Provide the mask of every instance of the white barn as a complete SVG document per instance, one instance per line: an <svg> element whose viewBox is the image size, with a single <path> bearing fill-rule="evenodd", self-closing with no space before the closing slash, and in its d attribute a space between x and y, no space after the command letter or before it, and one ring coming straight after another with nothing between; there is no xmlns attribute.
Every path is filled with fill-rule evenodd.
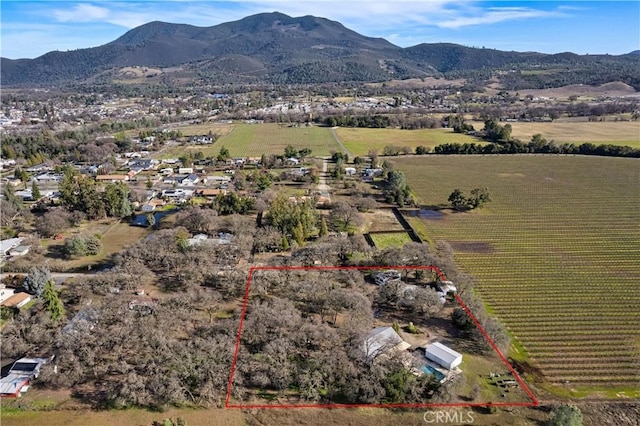
<svg viewBox="0 0 640 426"><path fill-rule="evenodd" d="M430 344L425 348L425 354L426 358L449 370L456 368L462 361L462 355L457 352L438 342Z"/></svg>

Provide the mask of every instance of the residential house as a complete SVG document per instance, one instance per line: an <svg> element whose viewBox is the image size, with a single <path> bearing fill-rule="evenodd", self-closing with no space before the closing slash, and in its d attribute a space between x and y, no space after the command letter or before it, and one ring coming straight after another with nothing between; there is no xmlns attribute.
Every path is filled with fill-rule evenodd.
<svg viewBox="0 0 640 426"><path fill-rule="evenodd" d="M29 167L24 169L26 172L33 173L38 173L50 171L52 170L52 168L44 163L40 163L40 164L32 166Z"/></svg>
<svg viewBox="0 0 640 426"><path fill-rule="evenodd" d="M408 349L411 345L403 340L395 330L391 327L377 327L368 334L363 343L363 350L368 361L370 361L379 356L384 354Z"/></svg>
<svg viewBox="0 0 640 426"><path fill-rule="evenodd" d="M0 306L7 307L12 307L21 308L27 304L31 301L31 295L27 293L16 293L9 297L0 304Z"/></svg>
<svg viewBox="0 0 640 426"><path fill-rule="evenodd" d="M207 184L215 184L213 185L227 184L231 181L231 177L229 176L207 176L206 178L207 180Z"/></svg>
<svg viewBox="0 0 640 426"><path fill-rule="evenodd" d="M189 141L190 143L195 144L212 144L214 141L212 136L204 135L200 136L192 136Z"/></svg>
<svg viewBox="0 0 640 426"><path fill-rule="evenodd" d="M123 175L112 174L108 174L106 175L98 175L95 177L96 181L101 182L113 182L111 183L129 181L131 177L127 174Z"/></svg>
<svg viewBox="0 0 640 426"><path fill-rule="evenodd" d="M33 196L31 187L26 189L18 191L15 191L15 195L18 197L22 198L23 201L33 201Z"/></svg>
<svg viewBox="0 0 640 426"><path fill-rule="evenodd" d="M53 357L49 358L22 358L14 362L10 370L8 375L0 380L0 397L19 397L23 393L27 391L32 380L36 379L39 375L42 366L50 361Z"/></svg>
<svg viewBox="0 0 640 426"><path fill-rule="evenodd" d="M7 239L3 240L0 241L0 255L6 255L13 249L21 245L21 244L24 239L25 238L20 237L16 237L16 238Z"/></svg>
<svg viewBox="0 0 640 426"><path fill-rule="evenodd" d="M200 189L196 190L195 195L201 197L213 198L216 197L221 194L224 195L227 191L223 189L202 188L204 189Z"/></svg>
<svg viewBox="0 0 640 426"><path fill-rule="evenodd" d="M347 167L343 169L345 170L344 171L347 176L353 176L355 175L357 171L356 168L352 167Z"/></svg>
<svg viewBox="0 0 640 426"><path fill-rule="evenodd" d="M178 174L190 174L194 173L194 171L192 167L179 167L178 170Z"/></svg>
<svg viewBox="0 0 640 426"><path fill-rule="evenodd" d="M62 180L63 176L62 174L54 173L50 172L46 172L37 175L32 178L34 180L39 184L47 184L59 182Z"/></svg>
<svg viewBox="0 0 640 426"><path fill-rule="evenodd" d="M30 247L25 245L21 245L9 251L9 255L13 257L17 256L21 256L25 255L30 251Z"/></svg>
<svg viewBox="0 0 640 426"><path fill-rule="evenodd" d="M180 185L185 186L192 186L196 184L200 181L200 178L195 174L190 174L184 178L180 183Z"/></svg>
<svg viewBox="0 0 640 426"><path fill-rule="evenodd" d="M156 160L139 158L141 159L136 159L132 161L129 163L130 169L143 170L150 170L155 169L155 167L159 162Z"/></svg>
<svg viewBox="0 0 640 426"><path fill-rule="evenodd" d="M0 283L0 303L4 302L6 300L12 296L14 295L14 289L8 288L3 284Z"/></svg>

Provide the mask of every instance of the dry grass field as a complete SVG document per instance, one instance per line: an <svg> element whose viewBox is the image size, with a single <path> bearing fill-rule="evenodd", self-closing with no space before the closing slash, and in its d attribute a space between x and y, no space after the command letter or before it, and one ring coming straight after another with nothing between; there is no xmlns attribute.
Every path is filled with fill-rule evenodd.
<svg viewBox="0 0 640 426"><path fill-rule="evenodd" d="M493 202L478 212L460 213L444 210L440 217L408 218L427 241L446 240L452 245L458 265L477 279L476 289L489 309L504 323L515 338L511 355L524 363L530 363L529 378L544 384L558 394L578 396L594 393L601 396L639 398L640 392L637 386L640 375L640 292L640 165L637 159L611 158L588 156L464 156L399 158L393 161L396 168L405 172L414 191L423 205L439 205L445 203L452 189L459 188L468 193L473 187L488 186Z"/></svg>
<svg viewBox="0 0 640 426"><path fill-rule="evenodd" d="M517 122L508 123L513 127L512 137L529 142L534 134L540 134L549 141L553 140L559 143L572 143L579 144L587 142L598 144L606 144L625 145L640 149L640 122L626 121L615 122L611 121L599 122L568 122L557 121L549 123ZM478 130L484 128L484 122L469 122Z"/></svg>
<svg viewBox="0 0 640 426"><path fill-rule="evenodd" d="M335 131L348 150L354 155L358 156L367 155L370 150L376 150L381 155L385 146L409 147L413 153L418 145L432 148L440 144L447 143L474 143L485 144L485 142L473 137L467 135L457 134L448 129L425 129L411 130L393 129L345 128L337 128Z"/></svg>

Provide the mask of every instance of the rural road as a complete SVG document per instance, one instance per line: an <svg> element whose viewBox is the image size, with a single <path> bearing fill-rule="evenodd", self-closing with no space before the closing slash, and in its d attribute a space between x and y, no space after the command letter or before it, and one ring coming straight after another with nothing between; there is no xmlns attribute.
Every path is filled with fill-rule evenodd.
<svg viewBox="0 0 640 426"><path fill-rule="evenodd" d="M346 147L340 139L335 131L335 128L331 128L330 131L336 141L341 148L349 157L351 160L354 156L353 155Z"/></svg>
<svg viewBox="0 0 640 426"><path fill-rule="evenodd" d="M318 182L317 189L320 193L322 197L326 197L327 199L331 200L330 194L329 189L330 191L330 186L326 182L328 164L329 158L323 158L323 162L322 171L319 176L319 180Z"/></svg>

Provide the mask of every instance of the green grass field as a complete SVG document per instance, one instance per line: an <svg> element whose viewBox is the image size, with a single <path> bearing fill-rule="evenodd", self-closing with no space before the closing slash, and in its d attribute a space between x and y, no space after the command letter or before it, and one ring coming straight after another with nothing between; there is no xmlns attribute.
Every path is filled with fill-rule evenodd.
<svg viewBox="0 0 640 426"><path fill-rule="evenodd" d="M382 233L380 234L372 234L370 235L376 247L381 250L392 247L399 248L412 241L408 233Z"/></svg>
<svg viewBox="0 0 640 426"><path fill-rule="evenodd" d="M569 122L555 121L550 123L518 122L509 123L513 127L512 137L526 142L531 140L533 134L540 134L549 141L554 140L559 143L573 143L577 144L587 142L598 144L626 145L635 148L640 148L640 122L626 121L615 122L611 121L603 122ZM469 122L478 130L483 129L485 125L481 122Z"/></svg>
<svg viewBox="0 0 640 426"><path fill-rule="evenodd" d="M444 204L453 189L459 188L467 193L474 187L487 186L494 201L484 209L469 213L455 213L448 211L439 219L408 218L428 241L446 240L453 247L457 264L477 279L476 290L491 311L501 320L516 339L517 358L527 360L540 369L543 379L560 393L634 388L640 374L640 162L634 159L576 156L465 156L394 158L395 167L406 173L410 184L424 206ZM635 397L627 393L619 397Z"/></svg>
<svg viewBox="0 0 640 426"><path fill-rule="evenodd" d="M312 126L308 127L288 127L277 124L239 124L229 133L216 142L212 148L217 153L222 145L228 148L232 156L246 157L253 156L259 157L263 154L283 154L286 145L292 145L298 149L308 148L312 150L312 156L328 156L333 151L340 151L340 148L328 128Z"/></svg>
<svg viewBox="0 0 640 426"><path fill-rule="evenodd" d="M407 146L411 148L414 153L416 146L424 146L432 148L440 144L447 143L476 143L485 144L480 140L470 136L455 133L451 130L447 129L423 129L413 130L391 129L347 128L337 128L335 131L348 150L354 155L360 156L367 155L370 150L377 150L379 154L382 154L384 147L389 145L403 147Z"/></svg>

